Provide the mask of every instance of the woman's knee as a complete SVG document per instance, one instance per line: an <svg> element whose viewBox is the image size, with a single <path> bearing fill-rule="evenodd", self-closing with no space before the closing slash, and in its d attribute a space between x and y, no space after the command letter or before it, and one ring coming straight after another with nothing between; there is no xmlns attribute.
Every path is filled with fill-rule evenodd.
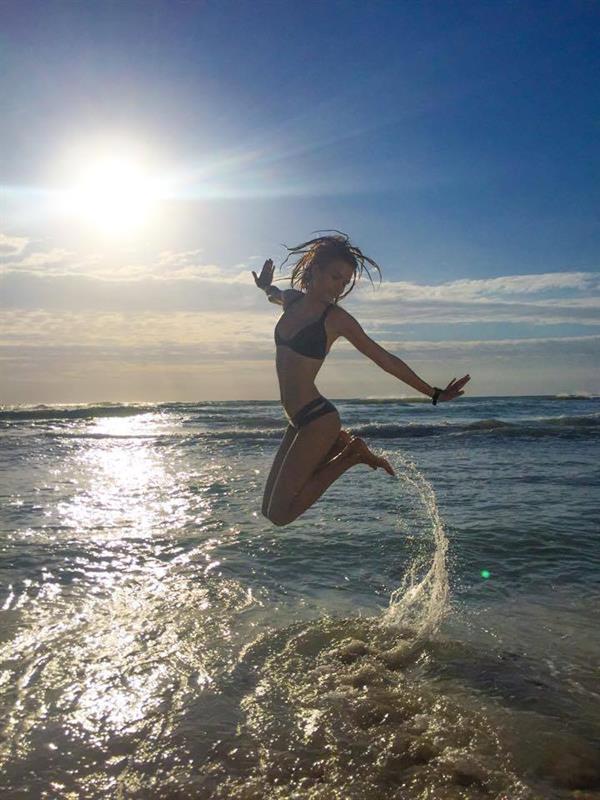
<svg viewBox="0 0 600 800"><path fill-rule="evenodd" d="M281 527L286 525L293 521L288 514L283 513L276 510L268 510L263 510L263 515L276 526Z"/></svg>

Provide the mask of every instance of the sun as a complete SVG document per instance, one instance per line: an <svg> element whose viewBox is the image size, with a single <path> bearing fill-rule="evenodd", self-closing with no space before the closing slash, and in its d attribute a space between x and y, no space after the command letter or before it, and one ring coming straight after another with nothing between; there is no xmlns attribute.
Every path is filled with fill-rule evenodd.
<svg viewBox="0 0 600 800"><path fill-rule="evenodd" d="M136 153L135 148L121 148L89 149L72 154L67 168L66 187L62 193L61 210L71 218L75 217L88 226L107 235L114 235L135 232L149 225L157 210L163 193L162 181L149 169L148 160L142 152Z"/></svg>
<svg viewBox="0 0 600 800"><path fill-rule="evenodd" d="M148 219L155 198L150 179L135 162L124 157L112 156L105 156L89 164L83 169L74 189L76 202L81 213L100 227L112 230L137 227Z"/></svg>

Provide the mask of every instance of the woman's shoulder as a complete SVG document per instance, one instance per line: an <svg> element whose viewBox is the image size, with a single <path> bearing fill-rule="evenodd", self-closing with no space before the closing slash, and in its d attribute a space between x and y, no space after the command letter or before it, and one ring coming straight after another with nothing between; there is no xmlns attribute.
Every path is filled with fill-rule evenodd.
<svg viewBox="0 0 600 800"><path fill-rule="evenodd" d="M305 295L302 291L293 289L289 289L282 292L283 300L283 306L284 310L291 304Z"/></svg>
<svg viewBox="0 0 600 800"><path fill-rule="evenodd" d="M343 307L337 303L332 303L329 308L328 318L334 330L337 335L344 335L345 331L349 325L356 322L353 316Z"/></svg>

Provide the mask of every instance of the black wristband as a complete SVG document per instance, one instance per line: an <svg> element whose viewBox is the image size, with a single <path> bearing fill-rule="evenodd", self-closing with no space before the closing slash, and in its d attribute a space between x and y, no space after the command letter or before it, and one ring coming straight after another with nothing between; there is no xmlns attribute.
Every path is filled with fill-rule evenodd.
<svg viewBox="0 0 600 800"><path fill-rule="evenodd" d="M434 388L434 392L432 398L432 405L436 406L440 395L443 391L442 389L436 387L432 387Z"/></svg>

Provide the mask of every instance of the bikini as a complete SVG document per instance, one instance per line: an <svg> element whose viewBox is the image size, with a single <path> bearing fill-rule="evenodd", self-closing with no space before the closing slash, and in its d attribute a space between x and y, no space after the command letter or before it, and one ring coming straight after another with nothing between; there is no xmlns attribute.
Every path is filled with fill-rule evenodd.
<svg viewBox="0 0 600 800"><path fill-rule="evenodd" d="M282 338L275 325L275 342L278 346L283 345L306 357L322 360L326 357L327 337L325 327L325 318L333 304L328 304L320 318L301 329L289 341ZM323 396L319 395L304 406L292 417L290 424L294 427L299 429L323 415L336 410L335 406ZM300 299L304 295L298 295L288 306Z"/></svg>

